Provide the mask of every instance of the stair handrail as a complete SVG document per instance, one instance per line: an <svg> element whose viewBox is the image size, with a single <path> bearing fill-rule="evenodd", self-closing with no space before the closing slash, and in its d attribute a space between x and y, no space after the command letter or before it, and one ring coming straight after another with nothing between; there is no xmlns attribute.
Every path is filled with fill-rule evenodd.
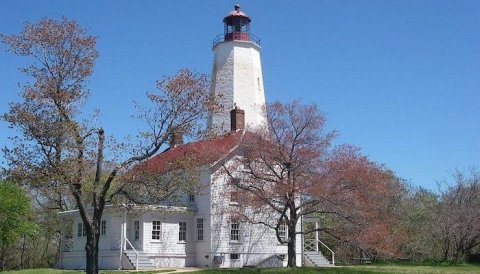
<svg viewBox="0 0 480 274"><path fill-rule="evenodd" d="M125 242L129 244L135 253L136 255L136 265L135 265L137 272L138 270L138 260L139 254L131 243L128 239L127 237L123 238L125 239ZM125 249L126 251L126 248Z"/></svg>
<svg viewBox="0 0 480 274"><path fill-rule="evenodd" d="M332 265L335 266L335 252L331 249L325 244L320 240L317 241L321 244L331 252L332 256Z"/></svg>

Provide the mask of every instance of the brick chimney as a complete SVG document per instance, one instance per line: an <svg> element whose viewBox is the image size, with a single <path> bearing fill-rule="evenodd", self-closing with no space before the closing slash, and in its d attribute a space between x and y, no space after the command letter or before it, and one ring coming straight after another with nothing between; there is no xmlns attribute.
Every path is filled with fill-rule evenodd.
<svg viewBox="0 0 480 274"><path fill-rule="evenodd" d="M235 108L230 112L231 116L231 131L234 131L241 130L245 129L245 111L235 106Z"/></svg>

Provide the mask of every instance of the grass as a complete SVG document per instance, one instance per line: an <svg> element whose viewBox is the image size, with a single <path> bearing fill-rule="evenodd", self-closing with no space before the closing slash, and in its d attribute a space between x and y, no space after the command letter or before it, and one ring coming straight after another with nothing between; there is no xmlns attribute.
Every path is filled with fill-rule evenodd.
<svg viewBox="0 0 480 274"><path fill-rule="evenodd" d="M469 265L465 264L465 265L407 265L380 265L362 266L358 266L352 267L353 272L342 272L345 273L409 273L426 273L447 273L451 274L474 273L480 273L480 266L476 265Z"/></svg>
<svg viewBox="0 0 480 274"><path fill-rule="evenodd" d="M15 271L8 271L1 273L10 274L78 274L85 273L84 271L78 270L69 270L55 269L50 268L46 269L30 269ZM102 270L101 269L100 274L127 274L131 273L140 274L144 274L167 273L173 273L176 271L172 269L161 269L163 270L147 271L129 271L107 270Z"/></svg>
<svg viewBox="0 0 480 274"><path fill-rule="evenodd" d="M80 271L72 270L67 270L49 269L45 268L47 269L39 268L41 269L29 269L14 271L7 271L2 273L15 274L49 274L53 273L57 274L61 274L66 273L64 274L77 273L81 273Z"/></svg>
<svg viewBox="0 0 480 274"><path fill-rule="evenodd" d="M316 273L329 274L351 274L355 273L364 274L392 274L396 273L403 274L428 274L444 273L453 274L480 273L480 265L451 265L445 266L441 265L435 266L388 265L371 265L365 266L350 266L330 268L295 268L291 269L287 268L273 269L215 269L216 270L210 269L203 270L194 273L209 274L289 274L312 274Z"/></svg>
<svg viewBox="0 0 480 274"><path fill-rule="evenodd" d="M312 274L316 273L329 274L351 274L355 273L362 274L392 274L396 273L403 274L435 274L439 273L446 274L453 274L480 273L480 265L471 265L467 264L457 265L413 265L384 264L380 265L372 265L350 266L327 268L275 268L259 269L253 268L231 269L208 269L192 272L190 273L207 274L294 274ZM84 273L83 271L75 270L43 269L29 269L31 270L11 271L3 272L9 274L76 274ZM176 273L172 270L140 271L139 272L127 271L103 270L99 273L104 274L137 273L143 274L166 273Z"/></svg>

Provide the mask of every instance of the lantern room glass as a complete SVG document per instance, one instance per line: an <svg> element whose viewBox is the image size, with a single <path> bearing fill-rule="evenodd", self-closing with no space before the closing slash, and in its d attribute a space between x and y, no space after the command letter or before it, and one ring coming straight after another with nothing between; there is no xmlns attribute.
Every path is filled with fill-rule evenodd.
<svg viewBox="0 0 480 274"><path fill-rule="evenodd" d="M224 26L224 31L225 41L240 40L249 40L250 27L250 23L248 18L242 17L232 17L227 20L226 19Z"/></svg>

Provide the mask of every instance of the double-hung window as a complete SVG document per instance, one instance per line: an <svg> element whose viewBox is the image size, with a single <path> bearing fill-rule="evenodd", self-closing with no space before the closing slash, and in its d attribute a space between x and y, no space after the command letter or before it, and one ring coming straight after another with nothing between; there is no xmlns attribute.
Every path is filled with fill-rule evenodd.
<svg viewBox="0 0 480 274"><path fill-rule="evenodd" d="M78 223L77 228L77 237L85 237L86 235L86 228L82 222L80 223Z"/></svg>
<svg viewBox="0 0 480 274"><path fill-rule="evenodd" d="M230 241L239 241L240 239L240 224L239 220L234 218L235 219L231 219L230 224Z"/></svg>
<svg viewBox="0 0 480 274"><path fill-rule="evenodd" d="M286 241L287 237L287 226L285 221L282 221L280 224L279 229L278 227L278 232L280 239L284 242Z"/></svg>
<svg viewBox="0 0 480 274"><path fill-rule="evenodd" d="M140 222L139 220L135 220L134 223L134 238L135 240L139 240L140 236Z"/></svg>
<svg viewBox="0 0 480 274"><path fill-rule="evenodd" d="M161 240L161 222L159 221L152 221L152 240Z"/></svg>
<svg viewBox="0 0 480 274"><path fill-rule="evenodd" d="M202 218L198 218L196 219L197 233L197 241L203 241L204 239L204 219Z"/></svg>
<svg viewBox="0 0 480 274"><path fill-rule="evenodd" d="M101 220L101 228L100 232L101 236L105 236L107 232L107 224L106 220Z"/></svg>
<svg viewBox="0 0 480 274"><path fill-rule="evenodd" d="M185 222L179 222L179 241L182 242L186 242L187 230L187 223Z"/></svg>

